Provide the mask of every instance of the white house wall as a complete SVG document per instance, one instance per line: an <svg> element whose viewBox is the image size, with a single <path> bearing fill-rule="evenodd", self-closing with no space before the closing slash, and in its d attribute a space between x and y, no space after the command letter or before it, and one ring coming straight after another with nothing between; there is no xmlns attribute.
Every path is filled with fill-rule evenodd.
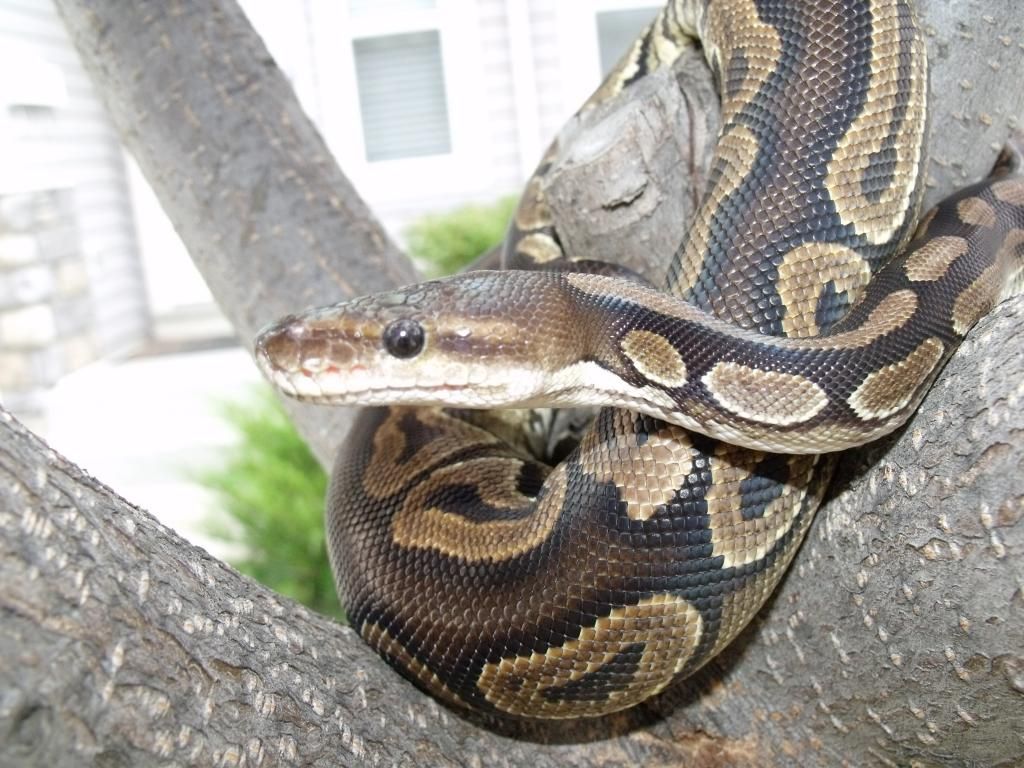
<svg viewBox="0 0 1024 768"><path fill-rule="evenodd" d="M117 138L82 67L52 4L44 0L0 0L0 55L5 71L29 73L31 68L52 69L63 83L63 94L56 97L58 103L24 105L19 103L26 95L0 99L8 129L21 139L6 143L5 151L14 157L14 173L6 160L0 184L0 194L12 195L33 190L70 189L73 214L78 230L78 242L92 295L91 317L75 318L69 322L91 328L87 338L81 339L70 365L89 355L83 345L92 346L94 354L113 355L136 347L147 335L148 317L136 247L133 221L125 185L124 168ZM39 120L41 128L37 135L26 136L23 129L25 120ZM57 317L58 330L82 332L83 326L70 330L58 327L69 320ZM17 163L17 156L23 154L32 161Z"/></svg>
<svg viewBox="0 0 1024 768"><path fill-rule="evenodd" d="M391 3L402 10L373 15L380 3L366 2L358 18L350 17L346 0L242 0L242 5L345 170L389 230L399 238L407 225L425 212L443 211L468 201L488 201L519 190L549 141L600 79L594 14L599 10L650 5L650 0L425 0L410 12L402 0ZM179 308L213 303L151 194L132 178L140 235L135 240L120 148L53 8L47 0L0 0L0 39L33 48L59 68L67 87L67 102L61 111L61 133L44 154L49 163L35 169L37 184L65 183L74 186L81 241L95 300L95 341L99 354L110 355L135 346L148 330L147 304L157 316L172 315ZM426 28L439 29L452 143L451 154L370 163L366 158L352 48L353 39ZM147 274L147 294L137 256L140 245Z"/></svg>

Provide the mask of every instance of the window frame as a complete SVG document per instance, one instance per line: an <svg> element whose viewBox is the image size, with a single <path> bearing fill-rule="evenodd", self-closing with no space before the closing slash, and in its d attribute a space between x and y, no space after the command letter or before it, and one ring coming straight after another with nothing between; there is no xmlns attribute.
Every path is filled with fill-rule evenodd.
<svg viewBox="0 0 1024 768"><path fill-rule="evenodd" d="M310 19L313 55L319 69L324 138L342 167L366 198L391 201L419 201L425 196L462 196L486 185L486 173L481 173L481 163L487 163L484 120L485 114L474 95L480 93L485 84L480 71L479 20L476 10L457 0L437 0L436 8L355 16L349 14L349 3L332 0L310 0ZM445 154L367 161L363 121L361 116L353 41L357 39L406 34L431 30L438 32L448 114L451 151Z"/></svg>

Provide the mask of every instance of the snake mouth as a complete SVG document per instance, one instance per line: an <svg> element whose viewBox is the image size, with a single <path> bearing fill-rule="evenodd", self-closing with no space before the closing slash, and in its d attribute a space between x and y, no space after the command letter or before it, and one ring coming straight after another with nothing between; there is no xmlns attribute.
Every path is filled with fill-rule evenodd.
<svg viewBox="0 0 1024 768"><path fill-rule="evenodd" d="M449 381L434 383L411 381L406 384L384 381L376 377L370 380L368 370L360 365L344 373L334 366L317 372L303 370L287 371L276 367L264 358L257 358L260 368L273 385L292 398L305 402L329 405L451 405L467 407L487 407L508 398L493 396L500 388L468 382L456 383Z"/></svg>

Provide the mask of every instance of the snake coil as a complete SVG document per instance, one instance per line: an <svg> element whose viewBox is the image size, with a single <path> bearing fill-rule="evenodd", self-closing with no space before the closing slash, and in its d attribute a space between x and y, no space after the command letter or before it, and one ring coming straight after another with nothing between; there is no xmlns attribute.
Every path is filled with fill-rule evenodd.
<svg viewBox="0 0 1024 768"><path fill-rule="evenodd" d="M926 52L910 0L673 0L666 7L583 109L610 98L653 69L670 65L692 36L700 39L720 85L723 125L705 199L660 291L564 253L543 189L544 175L558 155L554 145L529 183L505 245L508 270L474 272L290 316L260 335L256 354L267 376L285 393L316 402L388 406L364 411L335 465L327 512L329 552L350 619L367 642L411 680L452 705L508 716L558 718L602 715L640 702L697 670L735 637L772 592L803 537L832 473L831 452L872 440L905 423L964 334L1001 299L1021 289L1024 195L1018 154L1007 154L990 178L945 200L913 230L923 185L927 84ZM474 408L605 405L574 451L553 467L537 459L518 430L520 415Z"/></svg>

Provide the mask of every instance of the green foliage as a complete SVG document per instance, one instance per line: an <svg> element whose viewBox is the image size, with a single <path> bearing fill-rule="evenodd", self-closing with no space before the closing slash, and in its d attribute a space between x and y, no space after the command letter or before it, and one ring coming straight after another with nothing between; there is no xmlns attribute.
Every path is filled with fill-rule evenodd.
<svg viewBox="0 0 1024 768"><path fill-rule="evenodd" d="M433 214L421 217L406 230L406 237L410 254L431 277L455 273L494 246L502 241L517 203L516 197L506 197L488 205L467 205L443 214Z"/></svg>
<svg viewBox="0 0 1024 768"><path fill-rule="evenodd" d="M326 551L323 513L327 479L323 469L292 426L285 413L268 388L262 387L244 401L220 404L221 415L238 432L238 443L228 452L223 465L198 473L197 480L217 496L227 519L212 519L208 525L211 535L240 546L243 554L231 563L240 571L319 612L339 618L344 616L337 599Z"/></svg>

